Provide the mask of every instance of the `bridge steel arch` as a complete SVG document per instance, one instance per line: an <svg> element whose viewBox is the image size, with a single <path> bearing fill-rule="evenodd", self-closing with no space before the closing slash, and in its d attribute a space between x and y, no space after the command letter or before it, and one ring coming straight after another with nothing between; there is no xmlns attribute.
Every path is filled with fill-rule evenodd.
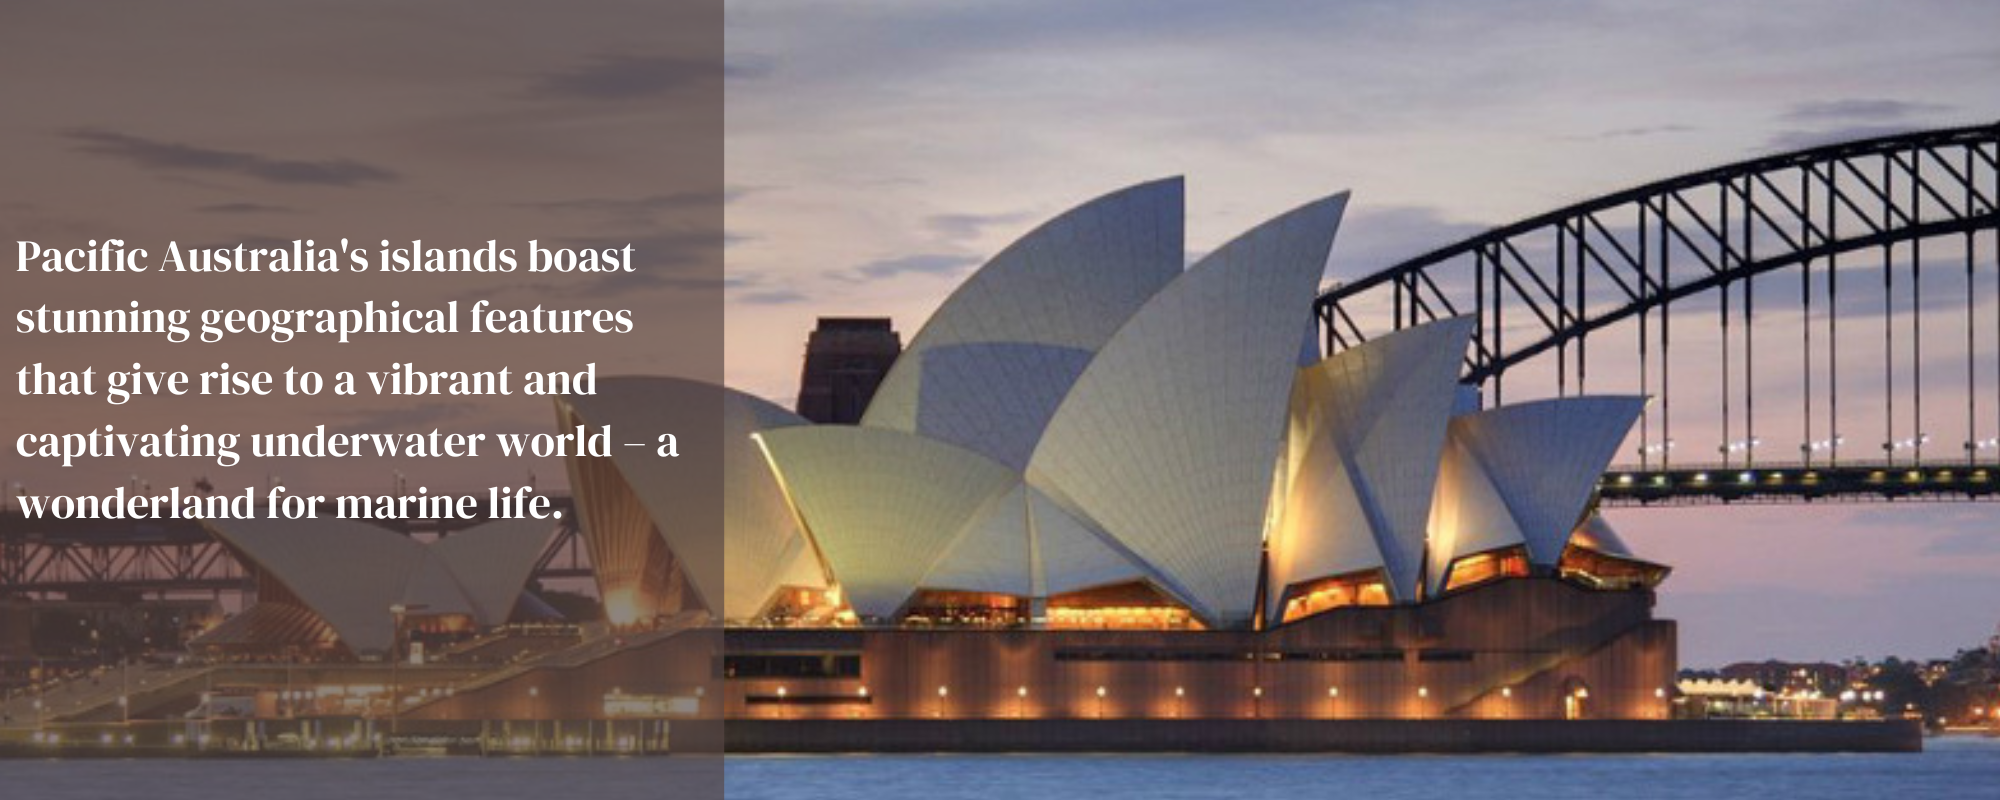
<svg viewBox="0 0 2000 800"><path fill-rule="evenodd" d="M1909 438L1858 449L1873 464L1919 463L1928 438L1923 432L1923 276L1942 250L1962 272L1967 438L1958 464L2000 456L2000 431L1977 441L1980 363L1990 365L1988 400L2000 403L2000 352L1977 354L1975 328L2000 340L2000 306L1988 320L1977 319L1974 275L2000 271L1991 256L2000 250L2000 123L1850 141L1743 161L1631 188L1535 216L1423 254L1331 289L1316 299L1315 310L1328 354L1380 335L1444 317L1471 315L1479 320L1462 381L1500 403L1508 371L1534 361L1553 374L1556 397L1586 389L1590 334L1634 322L1638 384L1656 400L1640 421L1640 468L1666 467L1671 457L1672 335L1698 297L1714 305L1697 310L1721 333L1721 468L1752 465L1755 445L1755 283L1782 269L1798 272L1785 289L1801 309L1785 347L1802 346L1805 436L1798 465L1854 462L1841 456L1838 324L1848 310L1839 293L1880 289L1882 304L1868 324L1882 334L1888 390L1887 432L1905 428ZM1852 286L1855 263L1879 264L1879 286ZM1911 377L1899 394L1895 359ZM1907 309L1892 306L1899 288L1909 300Z"/></svg>

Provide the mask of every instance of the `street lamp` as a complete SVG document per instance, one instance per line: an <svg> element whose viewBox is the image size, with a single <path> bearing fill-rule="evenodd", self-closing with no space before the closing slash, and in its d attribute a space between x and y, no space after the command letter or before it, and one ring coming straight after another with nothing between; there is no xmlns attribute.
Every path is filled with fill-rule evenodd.
<svg viewBox="0 0 2000 800"><path fill-rule="evenodd" d="M1930 436L1926 433L1919 432L1915 437L1891 441L1886 441L1881 445L1890 463L1894 464L1897 453L1906 450L1914 450L1914 462L1922 462L1922 447L1930 442Z"/></svg>
<svg viewBox="0 0 2000 800"><path fill-rule="evenodd" d="M1339 690L1337 686L1330 686L1327 693L1328 699L1328 714L1329 718L1333 718L1337 716L1336 704L1339 696Z"/></svg>
<svg viewBox="0 0 2000 800"><path fill-rule="evenodd" d="M1025 702L1029 694L1029 689L1025 684L1018 687L1016 694L1016 714L1017 718L1023 718L1025 714Z"/></svg>
<svg viewBox="0 0 2000 800"><path fill-rule="evenodd" d="M530 700L530 712L531 733L530 737L531 751L538 752L540 743L539 738L541 715L539 699L539 686L531 686L526 690Z"/></svg>
<svg viewBox="0 0 2000 800"><path fill-rule="evenodd" d="M1800 445L1800 449L1803 454L1808 465L1812 463L1813 458L1819 454L1826 453L1828 461L1833 461L1837 459L1838 448L1844 444L1844 437L1837 435L1827 439L1809 441Z"/></svg>
<svg viewBox="0 0 2000 800"><path fill-rule="evenodd" d="M1675 446L1674 440L1668 438L1663 442L1645 445L1639 448L1643 468L1650 468L1656 458L1662 468L1668 466L1668 457Z"/></svg>
<svg viewBox="0 0 2000 800"><path fill-rule="evenodd" d="M196 741L199 749L206 749L212 734L214 713L213 706L213 692L205 689L200 695L202 714L202 726Z"/></svg>
<svg viewBox="0 0 2000 800"><path fill-rule="evenodd" d="M1718 452L1724 456L1724 466L1731 464L1734 456L1741 454L1743 458L1743 462L1746 466L1754 463L1754 449L1761 445L1761 438L1752 437L1742 439L1727 441L1718 446Z"/></svg>
<svg viewBox="0 0 2000 800"><path fill-rule="evenodd" d="M392 638L389 649L391 686L390 695L390 729L389 734L392 739L398 736L401 699L401 691L399 674L405 619L409 612L428 608L428 605L395 603L388 610L392 617Z"/></svg>
<svg viewBox="0 0 2000 800"><path fill-rule="evenodd" d="M1096 715L1099 719L1103 719L1103 711L1104 701L1107 694L1107 688L1101 685L1096 688L1095 694L1096 698Z"/></svg>

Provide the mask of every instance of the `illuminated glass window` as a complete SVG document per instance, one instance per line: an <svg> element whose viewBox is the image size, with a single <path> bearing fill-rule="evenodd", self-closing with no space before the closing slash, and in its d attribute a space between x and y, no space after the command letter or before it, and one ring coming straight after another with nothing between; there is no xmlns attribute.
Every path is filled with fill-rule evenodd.
<svg viewBox="0 0 2000 800"><path fill-rule="evenodd" d="M1351 606L1387 606L1390 602L1386 582L1380 569L1332 577L1295 585L1287 589L1283 599L1284 607L1282 622L1289 623L1336 608Z"/></svg>
<svg viewBox="0 0 2000 800"><path fill-rule="evenodd" d="M1160 630L1198 630L1204 627L1184 605L1176 602L1148 582L1139 581L1124 583L1058 595L1050 599L1047 611L1047 627L1051 629Z"/></svg>
<svg viewBox="0 0 2000 800"><path fill-rule="evenodd" d="M1529 575L1529 565L1525 548L1515 547L1462 557L1452 563L1445 585L1445 591L1449 592L1508 577L1523 577Z"/></svg>
<svg viewBox="0 0 2000 800"><path fill-rule="evenodd" d="M1613 590L1656 586L1666 578L1671 571L1668 567L1639 560L1610 555L1585 547L1573 544L1566 548L1559 564L1559 574L1565 579L1594 588Z"/></svg>

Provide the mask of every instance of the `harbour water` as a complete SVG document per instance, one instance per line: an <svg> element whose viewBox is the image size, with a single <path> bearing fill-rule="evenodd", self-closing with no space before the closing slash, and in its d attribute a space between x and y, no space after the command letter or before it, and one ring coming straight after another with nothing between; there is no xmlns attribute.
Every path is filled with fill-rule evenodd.
<svg viewBox="0 0 2000 800"><path fill-rule="evenodd" d="M1059 798L1170 800L1251 797L1368 797L1372 800L1518 798L1673 798L1796 797L1809 798L2000 797L2000 738L1955 737L1930 740L1923 754L1821 755L1457 756L1380 757L1376 756L791 756L730 758L726 770L726 797L760 800ZM130 797L164 800L244 798L412 800L416 798L690 798L712 793L713 781L694 760L666 758L377 759L371 760L113 760L0 762L0 796L49 800ZM692 783L710 791L685 791Z"/></svg>

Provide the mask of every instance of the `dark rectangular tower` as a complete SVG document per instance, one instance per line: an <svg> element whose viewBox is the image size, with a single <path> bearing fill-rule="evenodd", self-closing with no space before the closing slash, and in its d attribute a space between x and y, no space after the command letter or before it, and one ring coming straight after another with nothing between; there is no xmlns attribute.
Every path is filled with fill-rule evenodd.
<svg viewBox="0 0 2000 800"><path fill-rule="evenodd" d="M889 318L822 317L808 339L796 411L805 418L820 424L857 424L878 387L901 352L902 343Z"/></svg>

